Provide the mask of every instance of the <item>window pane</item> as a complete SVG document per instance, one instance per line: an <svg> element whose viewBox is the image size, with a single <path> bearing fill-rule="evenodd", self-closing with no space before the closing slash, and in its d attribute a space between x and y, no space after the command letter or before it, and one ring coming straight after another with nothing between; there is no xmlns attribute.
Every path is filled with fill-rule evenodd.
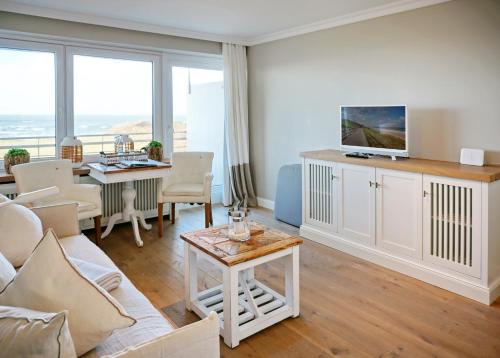
<svg viewBox="0 0 500 358"><path fill-rule="evenodd" d="M112 152L114 136L118 134L130 134L135 143L135 148L139 149L145 146L152 138L153 88L153 63L147 61L127 60L75 55L74 60L74 132L83 142L84 154L95 154L101 151Z"/></svg>
<svg viewBox="0 0 500 358"><path fill-rule="evenodd" d="M10 147L26 148L30 153L31 158L55 157L55 135L56 131L55 118L56 109L55 100L55 53L46 52L0 48L0 161Z"/></svg>
<svg viewBox="0 0 500 358"><path fill-rule="evenodd" d="M223 185L223 154L224 132L224 98L223 71L181 67L172 67L173 91L173 101L174 151L207 151L214 152L213 171L214 176L213 185Z"/></svg>

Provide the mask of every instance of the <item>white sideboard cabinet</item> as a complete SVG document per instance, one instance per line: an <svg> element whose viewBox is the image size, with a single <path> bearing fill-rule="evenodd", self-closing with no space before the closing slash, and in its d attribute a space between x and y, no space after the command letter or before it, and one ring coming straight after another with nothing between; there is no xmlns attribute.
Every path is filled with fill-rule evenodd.
<svg viewBox="0 0 500 358"><path fill-rule="evenodd" d="M372 158L368 159L348 158L334 150L301 153L303 160L303 223L300 230L302 236L481 302L490 305L500 294L500 166L473 167L460 165L455 163L416 159L403 159L396 161L384 158Z"/></svg>

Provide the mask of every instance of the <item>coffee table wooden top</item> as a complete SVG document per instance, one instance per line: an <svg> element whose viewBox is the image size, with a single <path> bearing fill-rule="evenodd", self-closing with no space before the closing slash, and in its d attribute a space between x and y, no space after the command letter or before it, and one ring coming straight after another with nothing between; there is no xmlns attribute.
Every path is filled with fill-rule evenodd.
<svg viewBox="0 0 500 358"><path fill-rule="evenodd" d="M231 266L273 253L294 246L302 244L302 239L291 236L283 232L269 228L259 223L254 222L250 222L251 233L251 237L248 241L242 242L228 240L227 225L219 226L181 234L180 238L192 245L226 265Z"/></svg>

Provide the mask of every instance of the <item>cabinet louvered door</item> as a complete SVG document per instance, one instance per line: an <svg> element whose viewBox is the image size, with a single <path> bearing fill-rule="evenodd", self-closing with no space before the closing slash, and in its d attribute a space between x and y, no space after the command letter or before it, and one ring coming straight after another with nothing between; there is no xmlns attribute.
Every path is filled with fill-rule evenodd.
<svg viewBox="0 0 500 358"><path fill-rule="evenodd" d="M481 185L477 182L430 176L424 175L424 260L472 276L480 278L481 274Z"/></svg>
<svg viewBox="0 0 500 358"><path fill-rule="evenodd" d="M326 229L331 233L337 232L337 179L335 163L307 159L305 162L304 173L305 187L305 223Z"/></svg>

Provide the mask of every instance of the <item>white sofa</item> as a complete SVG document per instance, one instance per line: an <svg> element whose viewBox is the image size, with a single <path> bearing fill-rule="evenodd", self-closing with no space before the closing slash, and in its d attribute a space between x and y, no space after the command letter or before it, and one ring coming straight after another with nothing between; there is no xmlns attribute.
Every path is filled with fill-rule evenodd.
<svg viewBox="0 0 500 358"><path fill-rule="evenodd" d="M181 357L185 358L196 357L216 358L220 356L219 339L219 322L215 313L200 321L181 328L175 328L150 302L131 282L123 273L123 280L119 287L109 293L122 305L129 315L137 320L136 324L128 328L117 330L92 351L84 355L85 358L102 357L125 357L129 358L144 357ZM74 205L61 205L49 207L36 208L32 209L40 218L45 229L50 227L54 229L68 255L100 265L118 269L107 255L84 235L79 233L78 223Z"/></svg>

